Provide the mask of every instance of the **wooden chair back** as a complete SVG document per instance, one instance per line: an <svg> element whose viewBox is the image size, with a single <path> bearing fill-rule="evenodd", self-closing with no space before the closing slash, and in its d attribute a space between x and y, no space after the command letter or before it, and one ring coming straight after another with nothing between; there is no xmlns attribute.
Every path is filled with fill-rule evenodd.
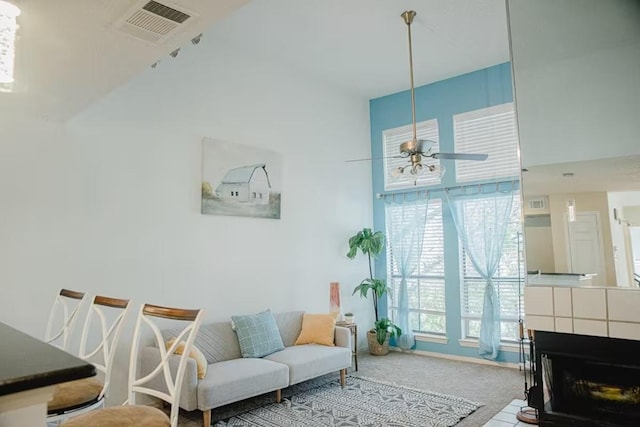
<svg viewBox="0 0 640 427"><path fill-rule="evenodd" d="M102 399L108 394L113 366L117 347L124 320L129 310L130 304L129 300L100 296L95 296L87 314L82 333L78 355L81 359L91 362L104 377L103 389L98 399ZM90 337L95 331L98 335Z"/></svg>
<svg viewBox="0 0 640 427"><path fill-rule="evenodd" d="M44 341L60 348L69 352L70 339L78 317L78 313L85 299L85 293L66 289L61 289L55 299L49 315Z"/></svg>
<svg viewBox="0 0 640 427"><path fill-rule="evenodd" d="M129 372L128 404L135 404L135 397L136 393L146 394L163 400L171 405L170 421L172 427L176 427L178 422L180 394L184 377L187 361L202 320L203 310L199 309L181 309L145 304L139 309L132 345ZM158 365L147 375L137 378L137 371L142 332L145 327L151 330L156 344L160 351L160 360ZM183 322L184 327L175 340L172 346L167 349L157 319L168 319ZM169 363L169 358L180 344L184 342L184 349L180 357L177 371L172 374ZM162 379L167 392L149 387L148 383L158 377Z"/></svg>

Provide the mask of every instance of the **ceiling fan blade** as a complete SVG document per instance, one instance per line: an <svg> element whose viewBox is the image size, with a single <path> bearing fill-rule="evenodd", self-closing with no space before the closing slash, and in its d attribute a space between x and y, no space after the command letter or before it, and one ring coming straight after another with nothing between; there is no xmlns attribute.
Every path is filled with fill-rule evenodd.
<svg viewBox="0 0 640 427"><path fill-rule="evenodd" d="M433 158L438 159L466 160L474 160L479 161L486 160L489 156L486 154L477 154L455 153L433 153Z"/></svg>
<svg viewBox="0 0 640 427"><path fill-rule="evenodd" d="M359 159L355 159L345 160L345 162L350 162L369 161L375 160L390 159L400 158L404 158L407 156L388 156L386 157L367 158Z"/></svg>

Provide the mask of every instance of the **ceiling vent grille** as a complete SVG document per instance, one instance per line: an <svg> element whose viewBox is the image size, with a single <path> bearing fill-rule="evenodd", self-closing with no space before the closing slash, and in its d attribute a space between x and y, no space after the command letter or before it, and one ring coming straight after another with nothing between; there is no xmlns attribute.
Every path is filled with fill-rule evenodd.
<svg viewBox="0 0 640 427"><path fill-rule="evenodd" d="M155 44L159 44L185 26L193 16L193 13L178 9L174 6L168 6L152 0L153 1L145 1L128 10L126 14L116 22L116 28L123 33L141 40Z"/></svg>
<svg viewBox="0 0 640 427"><path fill-rule="evenodd" d="M540 196L542 197L537 197L526 200L525 211L525 215L533 215L544 214L549 213L549 205L548 200L546 196Z"/></svg>
<svg viewBox="0 0 640 427"><path fill-rule="evenodd" d="M545 200L543 199L535 199L529 201L529 208L533 210L538 210L545 209Z"/></svg>

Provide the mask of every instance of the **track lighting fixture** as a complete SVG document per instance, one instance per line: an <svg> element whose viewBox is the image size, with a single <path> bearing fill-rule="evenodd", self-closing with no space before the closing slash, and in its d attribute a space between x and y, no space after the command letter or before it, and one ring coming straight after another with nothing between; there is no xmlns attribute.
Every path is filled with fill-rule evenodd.
<svg viewBox="0 0 640 427"><path fill-rule="evenodd" d="M180 48L178 48L176 49L169 54L172 58L176 58L178 55L180 51Z"/></svg>
<svg viewBox="0 0 640 427"><path fill-rule="evenodd" d="M196 45L200 43L201 39L203 34L202 33L198 34L198 35L191 39L191 43L194 45Z"/></svg>

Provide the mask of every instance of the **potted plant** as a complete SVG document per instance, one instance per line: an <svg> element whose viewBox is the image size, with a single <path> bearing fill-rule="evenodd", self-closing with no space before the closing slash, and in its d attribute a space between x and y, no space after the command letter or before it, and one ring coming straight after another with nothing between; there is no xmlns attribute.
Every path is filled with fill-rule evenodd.
<svg viewBox="0 0 640 427"><path fill-rule="evenodd" d="M354 289L353 294L360 293L361 297L366 298L371 292L373 302L375 318L374 328L369 331L367 335L370 353L376 355L383 355L388 353L389 349L389 337L399 337L403 331L386 317L378 318L378 300L388 291L388 287L383 279L377 279L373 277L373 272L372 261L381 253L384 246L384 235L381 231L374 232L369 228L364 228L349 239L349 251L346 256L351 259L355 258L359 250L368 257L369 277L363 279L361 283Z"/></svg>
<svg viewBox="0 0 640 427"><path fill-rule="evenodd" d="M354 323L354 317L353 313L349 312L348 312L344 314L344 319L345 323L350 324Z"/></svg>

